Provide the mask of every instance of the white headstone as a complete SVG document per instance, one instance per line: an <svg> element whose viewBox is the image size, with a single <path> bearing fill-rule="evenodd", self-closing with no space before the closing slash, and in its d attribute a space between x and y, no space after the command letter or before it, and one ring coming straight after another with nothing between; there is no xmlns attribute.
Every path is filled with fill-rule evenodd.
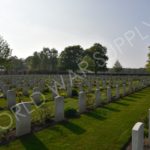
<svg viewBox="0 0 150 150"><path fill-rule="evenodd" d="M126 84L123 84L123 96L126 96Z"/></svg>
<svg viewBox="0 0 150 150"><path fill-rule="evenodd" d="M16 94L14 90L8 90L7 93L7 105L10 110L11 108L12 107L16 105Z"/></svg>
<svg viewBox="0 0 150 150"><path fill-rule="evenodd" d="M111 89L108 85L107 90L107 101L110 102L111 102L112 97L111 93Z"/></svg>
<svg viewBox="0 0 150 150"><path fill-rule="evenodd" d="M101 102L100 90L98 89L96 89L95 96L96 100L95 98L95 105L96 107L100 106Z"/></svg>
<svg viewBox="0 0 150 150"><path fill-rule="evenodd" d="M132 130L132 150L143 150L144 146L144 124L140 122L136 123Z"/></svg>
<svg viewBox="0 0 150 150"><path fill-rule="evenodd" d="M86 111L86 99L85 92L81 91L80 93L79 91L79 113L82 113Z"/></svg>
<svg viewBox="0 0 150 150"><path fill-rule="evenodd" d="M31 116L30 112L31 108L31 104L28 102L23 102L25 103L20 103L16 105L16 114L15 112L16 120L16 135L17 137L27 134L31 132Z"/></svg>
<svg viewBox="0 0 150 150"><path fill-rule="evenodd" d="M116 88L116 98L118 99L120 96L119 85L117 83Z"/></svg>
<svg viewBox="0 0 150 150"><path fill-rule="evenodd" d="M64 119L64 98L60 96L56 96L58 97L55 97L55 121L60 122L58 121L63 121Z"/></svg>
<svg viewBox="0 0 150 150"><path fill-rule="evenodd" d="M34 92L31 96L32 99L35 105L37 106L41 105L42 102L41 97L41 93L39 92Z"/></svg>
<svg viewBox="0 0 150 150"><path fill-rule="evenodd" d="M72 88L69 82L67 85L67 96L70 97L72 96Z"/></svg>
<svg viewBox="0 0 150 150"><path fill-rule="evenodd" d="M150 143L150 110L149 108L148 117L149 126L148 129L148 137Z"/></svg>

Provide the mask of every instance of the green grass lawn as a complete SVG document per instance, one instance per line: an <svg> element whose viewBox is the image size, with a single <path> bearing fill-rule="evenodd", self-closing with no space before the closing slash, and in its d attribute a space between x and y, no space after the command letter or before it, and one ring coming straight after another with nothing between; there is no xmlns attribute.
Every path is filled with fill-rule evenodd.
<svg viewBox="0 0 150 150"><path fill-rule="evenodd" d="M124 146L131 136L131 130L134 124L139 121L143 121L146 117L148 113L148 109L150 108L150 88L147 88L142 91L124 98L118 101L105 106L103 108L99 108L94 111L81 115L81 117L77 119L71 119L66 123L60 123L53 127L50 127L39 132L22 137L12 142L8 145L0 147L0 150L47 150L88 150L94 149L95 150L119 150Z"/></svg>

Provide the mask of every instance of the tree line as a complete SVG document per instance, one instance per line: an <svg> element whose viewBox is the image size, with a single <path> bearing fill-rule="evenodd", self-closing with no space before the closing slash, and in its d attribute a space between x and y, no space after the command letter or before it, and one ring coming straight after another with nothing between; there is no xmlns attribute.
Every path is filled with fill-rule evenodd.
<svg viewBox="0 0 150 150"><path fill-rule="evenodd" d="M82 70L87 71L91 71L96 73L99 71L106 71L107 69L107 63L108 59L107 52L107 48L102 45L98 43L96 43L88 49L84 50L80 45L69 46L64 49L59 55L57 50L54 48L51 49L47 47L45 47L39 52L35 51L32 56L30 56L25 59L20 59L16 56L12 56L11 54L12 50L9 47L8 43L1 36L0 38L0 64L1 68L3 66L6 70L11 72L26 71L34 71L32 72L45 71L53 72L62 71L66 71L71 70L75 72L78 71Z"/></svg>
<svg viewBox="0 0 150 150"><path fill-rule="evenodd" d="M0 70L4 70L8 72L12 72L16 73L21 72L50 72L66 72L70 70L74 72L82 71L87 72L91 72L95 73L108 71L107 64L109 57L108 59L107 52L107 48L101 44L100 43L96 43L91 46L91 47L87 49L84 49L79 45L70 46L66 47L59 55L58 51L54 48L51 49L47 47L45 47L39 52L35 51L32 56L29 56L25 59L19 58L16 56L12 56L12 50L6 40L4 40L0 35ZM113 68L114 72L120 72L124 69L118 59L115 63ZM150 52L148 55L148 60L146 66L147 70L150 71Z"/></svg>

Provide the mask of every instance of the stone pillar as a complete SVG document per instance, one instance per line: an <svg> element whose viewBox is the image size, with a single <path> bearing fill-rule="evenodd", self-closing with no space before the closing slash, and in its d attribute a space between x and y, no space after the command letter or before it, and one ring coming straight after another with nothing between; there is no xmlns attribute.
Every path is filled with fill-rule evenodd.
<svg viewBox="0 0 150 150"><path fill-rule="evenodd" d="M12 107L16 105L16 94L14 90L8 90L7 93L7 106L10 110L11 108Z"/></svg>
<svg viewBox="0 0 150 150"><path fill-rule="evenodd" d="M140 122L136 123L132 130L132 150L143 150L144 146L144 124Z"/></svg>
<svg viewBox="0 0 150 150"><path fill-rule="evenodd" d="M108 85L107 90L107 102L111 102L111 97L112 99L111 93L111 89Z"/></svg>
<svg viewBox="0 0 150 150"><path fill-rule="evenodd" d="M15 106L16 110L15 114L16 120L16 135L17 137L27 134L31 132L31 116L30 112L31 108L31 103L27 102L23 102L25 103L20 103Z"/></svg>
<svg viewBox="0 0 150 150"><path fill-rule="evenodd" d="M100 106L101 102L100 90L98 89L96 89L95 96L95 105L96 107Z"/></svg>
<svg viewBox="0 0 150 150"><path fill-rule="evenodd" d="M64 98L60 96L56 96L58 97L55 97L55 102L54 100L55 104L55 121L59 122L64 120Z"/></svg>
<svg viewBox="0 0 150 150"><path fill-rule="evenodd" d="M85 92L81 91L80 93L79 91L79 113L84 113L86 110L86 99Z"/></svg>

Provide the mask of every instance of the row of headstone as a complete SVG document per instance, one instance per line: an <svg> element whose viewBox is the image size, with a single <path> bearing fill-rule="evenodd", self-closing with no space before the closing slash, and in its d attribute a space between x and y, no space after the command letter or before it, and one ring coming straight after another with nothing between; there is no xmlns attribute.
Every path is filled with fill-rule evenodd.
<svg viewBox="0 0 150 150"><path fill-rule="evenodd" d="M21 102L23 103L19 103L12 107L11 108L11 109L13 112L15 116L16 120L16 135L17 137L27 134L31 132L31 103L29 102ZM58 122L63 121L65 117L64 116L64 98L59 96L58 96L56 97L55 98L55 121Z"/></svg>
<svg viewBox="0 0 150 150"><path fill-rule="evenodd" d="M126 96L126 94L131 93L137 90L134 89L140 89L148 85L149 82L148 82L143 85L143 80L141 84L140 82L134 87L133 85L129 84L129 88L127 93L127 89L126 84L123 84L123 96ZM7 105L9 109L16 104L16 94L14 90L8 90L6 95L7 99ZM41 96L40 98L41 94L39 87L35 87L33 90L33 95L32 93L31 97L33 100L34 104L39 105L42 103ZM97 100L100 99L101 99L99 86L97 82L96 96L95 94L96 100L96 106L100 104L101 103ZM112 98L111 87L107 87L107 102L111 102ZM115 98L117 99L120 98L120 88L117 83L116 88L116 94ZM52 90L52 95L53 99L60 94L56 94L59 92L57 90L57 93L55 92ZM70 86L68 88L68 95L71 96L71 94L72 90ZM81 93L83 90L83 88L80 88ZM25 91L26 93L24 94L29 94L27 93L29 92ZM57 89L56 86L55 88ZM80 93L79 94L80 96Z"/></svg>
<svg viewBox="0 0 150 150"><path fill-rule="evenodd" d="M60 77L64 78L65 82L67 86L67 95L70 96L71 94L71 90L72 86L74 85L71 85L71 89L69 83L70 84L71 84L69 80L70 79L66 77L68 76L57 75L53 76L33 75L31 76L6 76L6 80L4 76L0 81L2 80L6 81L8 80L10 84L10 85L18 87L22 87L24 92L23 91L24 95L28 95L28 89L30 88L39 87L39 90L42 92L45 86L46 82L46 80L53 77L57 82ZM115 87L117 83L119 87L121 83L123 83L127 81L128 78L128 82L130 82L135 78L129 77L131 78L121 77L103 77L99 78L94 76L87 76L87 81L85 78L84 84L88 87L88 91L92 91L91 90L93 86L93 81L94 83L96 77L97 80L96 81L100 81L100 79L102 84L101 86L106 89L107 86L114 87ZM6 97L6 93L8 89L8 88L6 83L3 87L3 92L5 97ZM146 79L144 82L144 79L146 77L140 78L139 76L138 80L143 80L143 84L144 86ZM34 93L34 88L33 91ZM73 81L72 83L74 83ZM3 83L4 85L4 82Z"/></svg>
<svg viewBox="0 0 150 150"><path fill-rule="evenodd" d="M4 92L6 95L8 104L8 108L17 107L15 114L16 116L16 135L19 136L29 133L31 130L31 114L29 113L31 109L31 103L27 103L23 102L16 105L16 95L14 90L7 90L10 88L6 88L5 85L3 88ZM60 121L64 120L64 98L59 96L55 97L55 119L56 121ZM86 95L82 88L81 91L79 93L79 113L84 113L86 110ZM40 89L38 88L34 88L34 92L31 97L32 97L35 104L38 105L42 103L42 101L40 98ZM101 97L100 92L99 83L97 83L97 88L95 92L95 106L98 107L101 103ZM141 80L140 85L139 83L139 88L143 88L147 86L149 84L148 80ZM107 98L108 102L110 102L112 97L111 91L111 87L108 87L107 90ZM120 94L119 85L116 85L116 98L120 98ZM124 95L126 95L126 86L124 83ZM91 83L87 82L90 88L87 90L91 91L91 87ZM133 88L128 88L132 91ZM134 85L130 86L133 87L133 86Z"/></svg>
<svg viewBox="0 0 150 150"><path fill-rule="evenodd" d="M148 80L142 80L135 85L130 81L129 84L128 92L127 93L127 88L125 82L123 85L123 96L124 96L128 93L132 93L137 90L145 87L149 84ZM9 86L7 85L3 85L2 88L3 86L2 90L3 89L4 96L8 97L8 102L7 100L8 105L8 109L9 108L15 104L16 103L14 93L12 96L12 100L10 94L11 96L12 90L9 95L9 91L7 96L7 92L9 88ZM107 87L107 101L110 102L112 98L111 91L111 87L109 87L111 86ZM69 83L68 85L67 83L67 93L68 97L71 97L72 93L72 88ZM29 88L28 86L24 86L23 90L23 94L26 96L29 96ZM120 96L120 91L118 83L116 86L116 98L117 100ZM88 91L90 92L92 88L92 86L91 82L86 81L86 82L88 86ZM57 92L56 92L52 90L52 97L53 99L57 96L59 95L57 90ZM39 87L34 87L33 89L33 93L39 92L41 91ZM79 90L82 91L83 91L83 86L81 82L79 85ZM98 81L96 81L96 88L99 89L100 89L100 86ZM40 103L38 99L40 98L34 98L37 99L37 104ZM56 85L55 83L54 87L55 85L54 89L57 89ZM35 94L38 95L38 94L39 93Z"/></svg>

